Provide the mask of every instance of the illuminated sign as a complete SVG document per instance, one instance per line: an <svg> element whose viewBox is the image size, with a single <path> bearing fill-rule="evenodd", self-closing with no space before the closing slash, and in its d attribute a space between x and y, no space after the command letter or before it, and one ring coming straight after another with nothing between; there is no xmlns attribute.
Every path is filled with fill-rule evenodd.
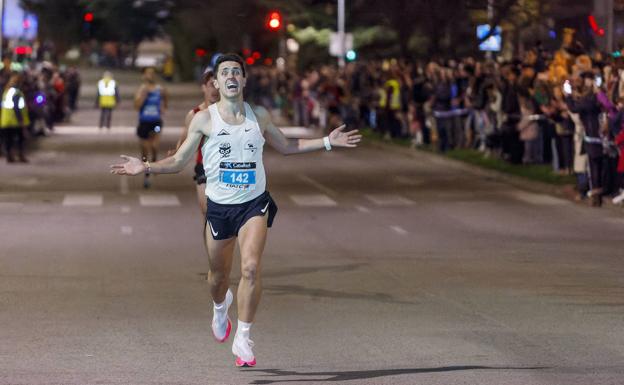
<svg viewBox="0 0 624 385"><path fill-rule="evenodd" d="M502 43L501 32L500 26L496 26L491 36L487 39L483 41L479 44L479 50L484 51L500 51ZM490 32L490 28L489 24L477 25L476 35L479 40L486 36Z"/></svg>

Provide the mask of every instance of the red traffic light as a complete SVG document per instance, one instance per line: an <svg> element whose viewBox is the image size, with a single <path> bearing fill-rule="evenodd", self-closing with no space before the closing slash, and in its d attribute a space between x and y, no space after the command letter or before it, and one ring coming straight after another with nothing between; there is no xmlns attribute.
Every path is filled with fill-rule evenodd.
<svg viewBox="0 0 624 385"><path fill-rule="evenodd" d="M276 11L273 11L269 13L268 21L267 24L269 28L270 29L275 31L280 29L282 24L281 18L282 20L282 18L280 13Z"/></svg>
<svg viewBox="0 0 624 385"><path fill-rule="evenodd" d="M92 22L93 20L93 13L89 12L84 14L84 21L87 22Z"/></svg>
<svg viewBox="0 0 624 385"><path fill-rule="evenodd" d="M595 33L599 36L604 36L605 34L605 30L598 25L596 20L594 16L590 14L588 17L588 21L590 26L594 33Z"/></svg>
<svg viewBox="0 0 624 385"><path fill-rule="evenodd" d="M32 48L29 46L16 46L14 50L15 54L20 55L28 55L32 54Z"/></svg>

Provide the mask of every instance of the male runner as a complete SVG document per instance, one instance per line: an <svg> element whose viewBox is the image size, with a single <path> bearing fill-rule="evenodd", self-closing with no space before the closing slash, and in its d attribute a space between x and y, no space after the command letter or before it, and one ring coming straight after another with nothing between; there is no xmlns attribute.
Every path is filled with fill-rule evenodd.
<svg viewBox="0 0 624 385"><path fill-rule="evenodd" d="M160 136L163 127L162 116L166 110L168 101L166 89L156 82L154 68L150 67L146 67L143 71L143 82L136 94L134 100L134 106L139 112L139 123L137 129L137 135L140 140L142 160L146 161L150 160L156 162ZM149 178L149 173L145 173L144 187L148 189L150 185Z"/></svg>
<svg viewBox="0 0 624 385"><path fill-rule="evenodd" d="M212 67L208 66L202 75L201 83L201 87L204 97L204 101L200 104L188 112L185 118L185 126L173 152L177 151L187 137L189 127L190 123L197 112L204 110L210 105L218 101L219 97L219 92L214 85L214 73ZM202 137L197 153L195 168L195 175L193 178L197 185L197 199L205 220L207 208L206 193L206 178L204 170L201 148L204 140Z"/></svg>
<svg viewBox="0 0 624 385"><path fill-rule="evenodd" d="M215 65L215 87L219 90L220 101L197 113L191 122L187 137L174 155L153 163L122 155L126 162L110 166L112 173L122 175L137 175L143 173L175 173L180 171L191 159L202 138L206 138L202 147L203 163L207 179L206 188L208 210L204 232L210 267L209 283L214 305L212 331L218 342L225 342L230 333L231 325L227 311L233 300L233 295L228 286L234 248L237 238L241 256L241 280L238 287L238 325L232 347L237 366L253 366L257 363L252 350L253 343L250 339L250 330L261 296L260 263L267 236L267 228L271 227L277 207L266 189L266 181L262 157L265 140L279 152L285 155L339 147L356 147L362 138L356 129L345 133L343 125L335 129L326 137L315 139L289 139L273 124L267 110L262 107L253 108L243 101L243 91L246 81L244 64L241 58L234 54L225 54L218 58Z"/></svg>

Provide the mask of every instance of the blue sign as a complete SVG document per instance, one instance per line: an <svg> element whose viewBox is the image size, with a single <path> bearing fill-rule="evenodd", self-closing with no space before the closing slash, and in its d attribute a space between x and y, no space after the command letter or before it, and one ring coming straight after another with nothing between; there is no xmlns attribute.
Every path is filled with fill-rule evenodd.
<svg viewBox="0 0 624 385"><path fill-rule="evenodd" d="M493 33L490 37L479 44L479 50L484 51L500 51L502 45L501 30L500 26L496 26ZM477 37L479 40L486 36L490 32L490 27L487 23L483 25L478 25L476 32Z"/></svg>

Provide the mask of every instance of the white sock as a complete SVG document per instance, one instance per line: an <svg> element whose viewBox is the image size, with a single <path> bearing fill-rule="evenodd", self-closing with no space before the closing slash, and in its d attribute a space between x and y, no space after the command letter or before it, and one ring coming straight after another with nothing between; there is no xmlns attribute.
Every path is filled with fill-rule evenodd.
<svg viewBox="0 0 624 385"><path fill-rule="evenodd" d="M224 311L227 309L226 305L226 301L225 298L223 302L218 304L216 302L212 302L214 303L214 307L215 311L223 312Z"/></svg>
<svg viewBox="0 0 624 385"><path fill-rule="evenodd" d="M218 303L213 302L214 306L214 317L220 322L222 322L227 316L227 302L225 298L222 303L216 304Z"/></svg>
<svg viewBox="0 0 624 385"><path fill-rule="evenodd" d="M238 324L236 333L235 337L247 339L249 339L250 335L250 329L253 323L249 323L238 320Z"/></svg>

